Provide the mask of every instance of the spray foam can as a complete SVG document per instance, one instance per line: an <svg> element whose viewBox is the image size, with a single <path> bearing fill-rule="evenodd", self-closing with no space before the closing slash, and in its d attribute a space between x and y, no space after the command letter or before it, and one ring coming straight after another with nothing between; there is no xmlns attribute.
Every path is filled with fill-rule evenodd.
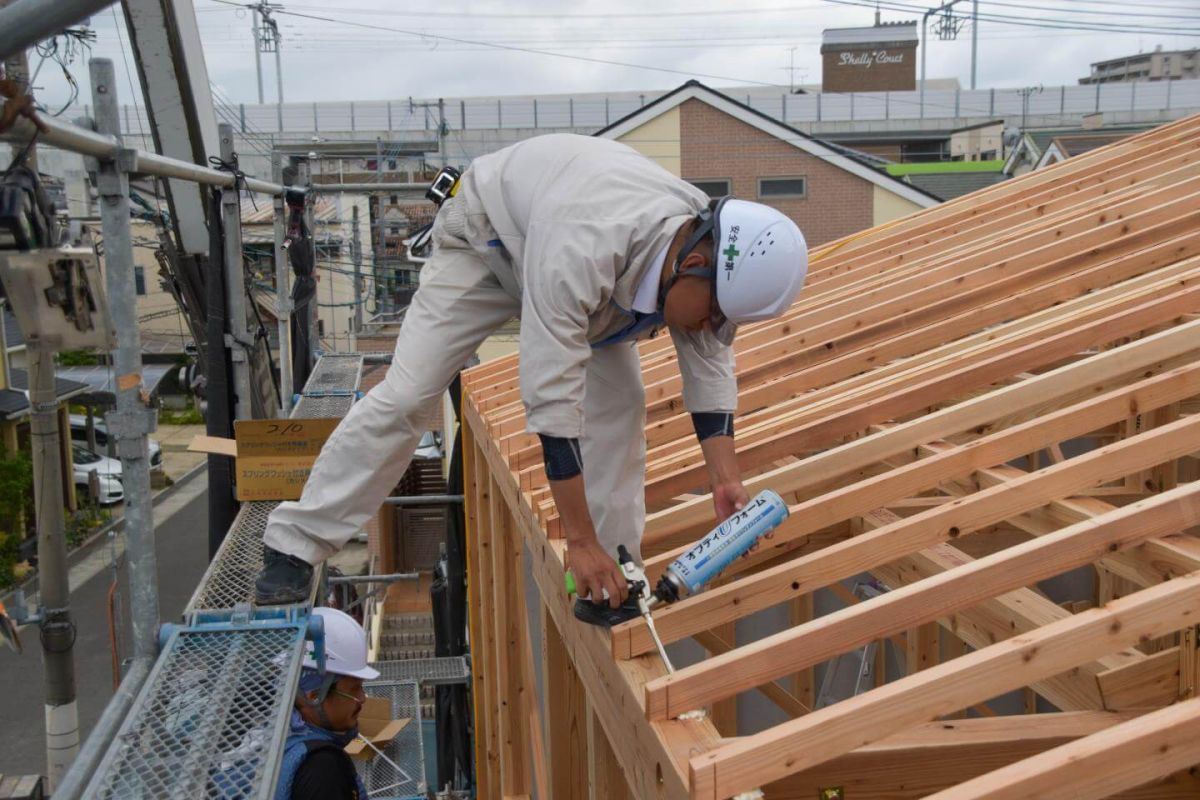
<svg viewBox="0 0 1200 800"><path fill-rule="evenodd" d="M718 526L666 568L655 589L655 595L662 601L672 603L681 598L701 591L705 585L751 548L760 537L774 529L789 516L789 507L776 492L768 489L760 492L743 508Z"/></svg>

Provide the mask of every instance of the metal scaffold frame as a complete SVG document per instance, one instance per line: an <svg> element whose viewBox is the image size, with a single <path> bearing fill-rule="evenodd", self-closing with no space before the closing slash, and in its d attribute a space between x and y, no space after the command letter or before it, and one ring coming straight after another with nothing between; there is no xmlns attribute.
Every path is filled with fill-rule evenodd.
<svg viewBox="0 0 1200 800"><path fill-rule="evenodd" d="M782 318L744 326L735 344L739 391L736 452L749 495L773 488L792 513L759 548L727 569L718 585L653 611L657 633L670 647L691 639L691 655L668 674L642 618L605 630L576 622L564 584L566 547L535 436L526 433L514 356L463 373L472 667L480 796L578 798L859 798L934 797L940 800L1012 800L1029 797L1193 799L1199 792L1197 621L1200 599L1200 116L1194 116L814 250L805 291ZM707 472L685 408L675 355L665 337L639 344L647 403L645 570L651 583L714 524ZM890 641L903 656L899 674L879 658L863 691L816 702L821 670L841 656ZM525 614L525 574L532 574L540 627ZM773 705L771 723L737 712L748 702ZM848 589L866 573L885 590L859 596ZM1052 582L1082 579L1081 598ZM1070 599L1052 601L1051 585Z"/></svg>
<svg viewBox="0 0 1200 800"><path fill-rule="evenodd" d="M112 700L55 793L55 798L147 796L269 797L272 792L307 635L314 635L302 606L250 612L254 577L261 566L262 530L273 503L245 503L187 608L182 626L164 626L160 642L153 529L149 490L141 494L126 492L129 572L134 579L132 612L136 657ZM40 133L31 121L18 116L2 139L24 143L36 134L40 142L98 159L107 269L120 349L117 363L123 374L141 374L136 322L125 322L122 315L134 314L128 176L135 174L180 179L222 188L233 208L242 189L283 197L288 187L123 146L115 127L116 89L111 60L91 61L93 92L101 133L49 119L42 120ZM357 398L363 360L362 355L326 355L318 361L291 415L295 418L342 417ZM110 425L123 460L143 458L151 421L134 381L118 397L118 408ZM232 292L241 288L242 254L234 249L225 265ZM225 220L236 243L240 220L235 213ZM243 340L236 329L226 344L236 349ZM113 298L112 287L124 281L130 290ZM290 304L280 302L281 324L286 324ZM279 257L277 267L286 273L286 259ZM282 202L277 204L276 215L285 214Z"/></svg>

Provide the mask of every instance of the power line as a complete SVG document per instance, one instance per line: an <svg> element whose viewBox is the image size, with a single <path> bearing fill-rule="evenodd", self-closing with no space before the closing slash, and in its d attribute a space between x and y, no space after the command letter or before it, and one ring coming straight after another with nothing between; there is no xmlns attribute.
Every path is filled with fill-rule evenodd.
<svg viewBox="0 0 1200 800"><path fill-rule="evenodd" d="M586 62L661 72L692 77L699 77L757 85L776 86L777 84L754 80L647 65L552 52L543 50L465 39L438 34L429 34L398 28L354 22L325 16L280 10L276 13L370 30L385 30L411 36L430 38L464 44L478 45L501 50L554 57ZM230 0L212 0L216 2L231 5L241 5Z"/></svg>
<svg viewBox="0 0 1200 800"><path fill-rule="evenodd" d="M1138 26L1110 24L1097 22L1077 23L1065 19L1018 17L980 12L977 18L982 22L989 22L1026 27L1066 30L1083 30L1104 31L1114 33L1129 33L1183 35L1200 34L1200 28L1195 29L1164 26ZM905 13L923 14L930 9L924 7L902 3L892 0L881 2L874 0L823 0L831 4L874 9L879 8Z"/></svg>

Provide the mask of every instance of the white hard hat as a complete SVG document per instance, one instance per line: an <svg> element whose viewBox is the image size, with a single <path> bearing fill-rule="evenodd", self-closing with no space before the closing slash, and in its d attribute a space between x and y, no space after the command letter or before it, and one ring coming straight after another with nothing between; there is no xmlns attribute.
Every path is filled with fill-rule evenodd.
<svg viewBox="0 0 1200 800"><path fill-rule="evenodd" d="M729 321L738 324L777 317L791 305L803 287L807 273L808 255L806 243L798 226L781 212L763 204L726 197L717 204L714 214L714 254L716 269L717 305Z"/></svg>
<svg viewBox="0 0 1200 800"><path fill-rule="evenodd" d="M378 678L380 673L368 665L366 635L363 629L351 616L340 610L327 607L318 607L313 610L313 615L323 617L326 661L325 668L327 673L371 680ZM313 644L310 640L307 644L303 667L317 669L318 665L313 656Z"/></svg>
<svg viewBox="0 0 1200 800"><path fill-rule="evenodd" d="M726 196L698 215L698 223L679 251L670 280L665 283L660 293L659 303L661 308L667 292L678 278L690 275L710 277L713 281L717 311L711 323L712 331L718 341L726 345L732 342L738 324L777 317L789 307L803 287L807 273L808 253L804 237L796 224L784 214L769 206ZM712 238L711 268L678 269L684 258L711 232Z"/></svg>

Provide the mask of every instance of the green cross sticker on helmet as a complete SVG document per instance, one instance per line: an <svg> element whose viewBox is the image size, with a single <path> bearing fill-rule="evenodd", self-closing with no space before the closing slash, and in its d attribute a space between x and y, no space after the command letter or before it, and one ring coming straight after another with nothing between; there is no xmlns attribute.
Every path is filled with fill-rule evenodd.
<svg viewBox="0 0 1200 800"><path fill-rule="evenodd" d="M808 252L804 237L797 225L780 211L760 203L726 197L717 202L713 215L714 263L722 265L715 275L716 302L725 321L714 333L725 344L731 343L738 324L779 317L792 304L803 287L807 272Z"/></svg>

